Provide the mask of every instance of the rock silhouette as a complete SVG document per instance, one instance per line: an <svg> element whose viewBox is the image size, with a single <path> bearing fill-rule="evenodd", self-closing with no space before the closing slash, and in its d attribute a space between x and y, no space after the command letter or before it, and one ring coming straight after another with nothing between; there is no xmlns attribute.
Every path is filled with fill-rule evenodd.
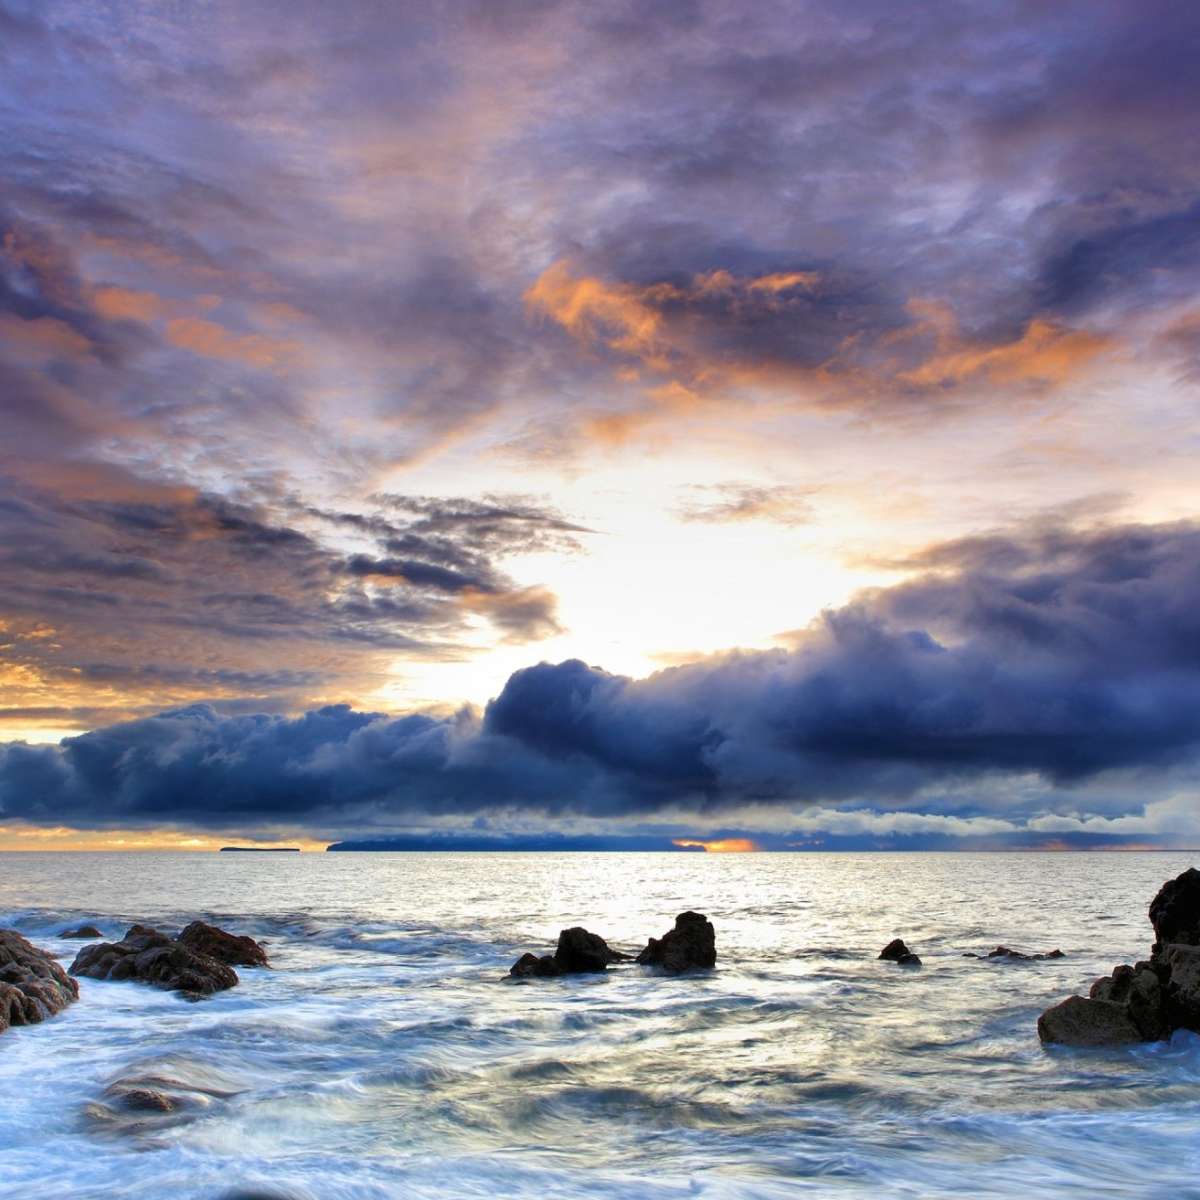
<svg viewBox="0 0 1200 1200"><path fill-rule="evenodd" d="M1059 959L1065 957L1064 953L1059 949L1055 949L1048 952L1028 953L1021 952L1001 945L983 955L967 952L962 957L988 960L993 959L999 959L1007 961L1039 961Z"/></svg>
<svg viewBox="0 0 1200 1200"><path fill-rule="evenodd" d="M636 963L658 966L675 975L693 968L713 968L716 962L715 935L714 928L704 915L689 911L677 916L674 927L658 939L650 938L647 946L637 956Z"/></svg>
<svg viewBox="0 0 1200 1200"><path fill-rule="evenodd" d="M1164 884L1149 906L1149 916L1156 938L1149 961L1117 966L1110 976L1094 981L1087 997L1075 995L1045 1011L1038 1019L1038 1033L1042 1042L1081 1046L1107 1046L1164 1039L1179 1028L1200 1032L1200 872L1192 868Z"/></svg>
<svg viewBox="0 0 1200 1200"><path fill-rule="evenodd" d="M89 945L80 950L70 969L70 974L102 980L134 980L162 988L200 994L208 994L235 986L239 978L228 964L201 953L153 928L135 924L120 942Z"/></svg>
<svg viewBox="0 0 1200 1200"><path fill-rule="evenodd" d="M38 1023L59 1012L79 997L78 985L48 953L34 946L14 930L0 928L0 1033L10 1027Z"/></svg>
<svg viewBox="0 0 1200 1200"><path fill-rule="evenodd" d="M895 938L885 946L878 956L880 960L892 961L898 965L909 966L922 966L921 959L915 953L910 950L902 939Z"/></svg>
<svg viewBox="0 0 1200 1200"><path fill-rule="evenodd" d="M540 957L526 952L510 969L510 977L550 977L566 974L604 972L610 963L627 960L628 956L611 949L603 938L581 927L572 927L561 931L555 954Z"/></svg>

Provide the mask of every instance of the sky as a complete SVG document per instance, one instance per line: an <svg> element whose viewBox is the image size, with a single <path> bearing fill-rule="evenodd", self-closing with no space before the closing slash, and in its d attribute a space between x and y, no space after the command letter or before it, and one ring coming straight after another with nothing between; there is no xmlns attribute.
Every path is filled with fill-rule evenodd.
<svg viewBox="0 0 1200 1200"><path fill-rule="evenodd" d="M231 840L313 846L344 840L723 843L730 849L1200 846L1200 8L1180 0L927 0L766 0L750 5L714 0L448 0L442 3L0 1L0 849L209 848Z"/></svg>

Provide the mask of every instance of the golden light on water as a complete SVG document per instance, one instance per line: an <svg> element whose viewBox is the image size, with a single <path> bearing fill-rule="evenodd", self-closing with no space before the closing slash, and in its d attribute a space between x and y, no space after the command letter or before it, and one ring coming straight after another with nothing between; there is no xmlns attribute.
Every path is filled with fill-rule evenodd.
<svg viewBox="0 0 1200 1200"><path fill-rule="evenodd" d="M709 853L745 853L759 851L759 847L754 841L748 838L726 838L714 840L682 839L673 839L672 845L682 848L700 848Z"/></svg>

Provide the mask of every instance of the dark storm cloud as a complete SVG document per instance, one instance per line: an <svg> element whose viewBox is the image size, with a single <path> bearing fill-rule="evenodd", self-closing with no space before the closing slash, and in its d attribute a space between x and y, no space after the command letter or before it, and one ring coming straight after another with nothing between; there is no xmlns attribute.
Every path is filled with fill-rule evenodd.
<svg viewBox="0 0 1200 1200"><path fill-rule="evenodd" d="M1200 531L1193 525L1020 532L935 548L924 557L938 569L825 614L786 651L737 653L631 680L573 660L518 670L482 714L388 716L332 706L294 718L220 715L206 706L186 708L68 739L60 747L6 746L0 759L0 802L7 818L95 827L171 823L214 826L289 822L312 829L401 827L416 819L514 811L593 818L633 817L675 809L719 813L750 804L802 807L851 799L883 809L932 790L958 789L971 796L955 819L915 817L939 837L974 828L968 817L989 811L989 795L1009 815L1012 779L1038 779L1043 810L1079 810L1078 784L1134 775L1143 789L1172 770L1195 766L1200 752L1200 617L1189 600L1200 586Z"/></svg>

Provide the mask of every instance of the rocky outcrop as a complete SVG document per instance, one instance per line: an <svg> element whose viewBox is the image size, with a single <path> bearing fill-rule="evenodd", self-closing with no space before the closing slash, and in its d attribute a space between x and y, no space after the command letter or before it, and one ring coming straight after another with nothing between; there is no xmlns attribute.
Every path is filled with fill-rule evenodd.
<svg viewBox="0 0 1200 1200"><path fill-rule="evenodd" d="M99 929L91 925L84 925L77 928L65 930L58 935L61 939L86 940L101 939L104 935Z"/></svg>
<svg viewBox="0 0 1200 1200"><path fill-rule="evenodd" d="M1048 952L1025 953L1000 945L983 955L968 952L964 953L963 957L988 960L997 959L1005 961L1039 961L1060 959L1066 956L1059 948Z"/></svg>
<svg viewBox="0 0 1200 1200"><path fill-rule="evenodd" d="M84 1120L98 1133L129 1135L154 1134L168 1127L194 1119L211 1109L213 1105L236 1094L233 1090L214 1086L201 1082L189 1082L171 1075L147 1072L116 1079L105 1089L102 1097L85 1105L83 1111Z"/></svg>
<svg viewBox="0 0 1200 1200"><path fill-rule="evenodd" d="M180 934L177 940L194 951L233 966L264 967L269 965L265 948L250 937L236 935L202 921L192 921Z"/></svg>
<svg viewBox="0 0 1200 1200"><path fill-rule="evenodd" d="M1173 944L1200 945L1200 871L1190 868L1176 878L1164 884L1149 906L1149 917L1155 933L1155 948Z"/></svg>
<svg viewBox="0 0 1200 1200"><path fill-rule="evenodd" d="M555 954L540 957L527 952L510 969L510 977L547 977L569 974L603 972L612 962L627 961L628 956L611 949L603 938L581 927L561 930Z"/></svg>
<svg viewBox="0 0 1200 1200"><path fill-rule="evenodd" d="M713 968L716 963L715 934L714 928L704 915L689 911L677 916L674 927L658 939L652 938L636 958L636 963L661 967L669 973L676 974L695 968Z"/></svg>
<svg viewBox="0 0 1200 1200"><path fill-rule="evenodd" d="M201 953L153 928L135 924L120 942L89 945L80 950L70 969L70 974L102 980L130 980L143 982L165 989L201 994L208 994L235 986L239 978L228 964Z"/></svg>
<svg viewBox="0 0 1200 1200"><path fill-rule="evenodd" d="M1038 1020L1038 1032L1042 1042L1081 1046L1099 1046L1162 1040L1179 1028L1200 1032L1200 873L1193 868L1163 885L1150 905L1149 914L1156 938L1150 960L1116 967L1110 976L1094 981L1086 998L1075 995L1045 1011Z"/></svg>
<svg viewBox="0 0 1200 1200"><path fill-rule="evenodd" d="M40 1022L57 1013L78 998L78 985L49 954L34 946L14 930L0 929L0 1033L12 1026L28 1025Z"/></svg>
<svg viewBox="0 0 1200 1200"><path fill-rule="evenodd" d="M880 960L890 961L902 966L921 966L921 959L915 953L910 950L902 939L895 938L885 946L878 956Z"/></svg>

